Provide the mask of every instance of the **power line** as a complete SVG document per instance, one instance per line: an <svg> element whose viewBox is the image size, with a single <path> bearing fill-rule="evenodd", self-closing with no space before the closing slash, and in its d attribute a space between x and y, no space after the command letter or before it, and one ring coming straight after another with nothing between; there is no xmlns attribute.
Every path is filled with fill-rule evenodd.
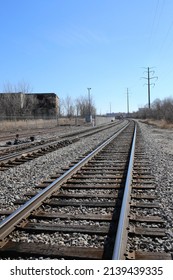
<svg viewBox="0 0 173 280"><path fill-rule="evenodd" d="M153 22L152 23L150 36L149 40L151 41L152 36L154 32L154 28L156 30L155 24L156 22L156 16L158 12L159 4L159 2L161 1L157 0L157 2L154 15ZM157 25L158 27L158 22Z"/></svg>
<svg viewBox="0 0 173 280"><path fill-rule="evenodd" d="M149 67L143 67L148 70L145 71L143 72L147 74L147 77L142 77L143 79L147 79L147 83L146 84L148 87L148 108L150 108L150 87L151 85L155 86L155 83L151 83L152 78L153 79L157 80L159 78L156 76L152 76L152 77L150 76L155 74L155 71L149 69L152 69Z"/></svg>
<svg viewBox="0 0 173 280"><path fill-rule="evenodd" d="M159 50L159 46L154 44L155 40L157 37L157 35L161 20L163 16L163 13L165 5L165 0L157 0L156 7L155 6L155 11L152 24L151 23L150 31L150 35L148 39L148 43L147 46L151 53L151 51L153 48L154 46L154 54L156 54L156 50L157 51Z"/></svg>

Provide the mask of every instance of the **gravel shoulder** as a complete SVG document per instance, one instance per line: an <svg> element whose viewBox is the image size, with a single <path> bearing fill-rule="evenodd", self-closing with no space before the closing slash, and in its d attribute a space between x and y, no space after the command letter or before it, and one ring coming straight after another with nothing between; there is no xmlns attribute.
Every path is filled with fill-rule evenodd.
<svg viewBox="0 0 173 280"><path fill-rule="evenodd" d="M140 128L142 132L144 143L145 143L146 153L147 154L151 164L151 173L154 175L157 188L156 187L156 191L158 196L159 205L160 203L159 213L165 221L166 233L165 241L163 245L163 250L169 252L173 252L173 241L172 243L173 237L173 129L162 129L155 126L149 125L139 122L138 123Z"/></svg>

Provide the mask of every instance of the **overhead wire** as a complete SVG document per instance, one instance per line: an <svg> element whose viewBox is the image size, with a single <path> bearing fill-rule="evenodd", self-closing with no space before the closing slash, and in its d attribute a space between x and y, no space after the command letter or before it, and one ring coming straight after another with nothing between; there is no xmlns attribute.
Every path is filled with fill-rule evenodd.
<svg viewBox="0 0 173 280"><path fill-rule="evenodd" d="M158 47L158 54L157 52L158 61L164 61L164 63L167 59L166 56L168 53L173 44L173 41L171 35L171 31L173 31L173 20L171 20L169 25L165 32L162 40L160 44L160 47ZM170 59L167 65L167 71L165 71L165 73L162 77L162 79L166 77L168 72L170 75L173 71L173 67L172 62ZM170 41L169 42L169 37L172 40ZM170 68L171 68L169 72L168 70ZM164 0L164 4L165 4L165 0ZM173 37L173 34L172 35Z"/></svg>
<svg viewBox="0 0 173 280"><path fill-rule="evenodd" d="M151 42L155 28L156 17L158 12L159 4L160 0L157 0L157 5L156 3L155 11L152 23L151 28L151 32L149 38L149 43L151 43Z"/></svg>
<svg viewBox="0 0 173 280"><path fill-rule="evenodd" d="M150 58L151 61L152 56L156 56L157 53L159 49L159 44L155 45L157 44L155 43L158 39L158 32L162 17L163 17L163 15L165 4L165 0L162 0L162 2L159 0L157 0L156 7L155 6L155 11L152 24L151 27L151 31L149 39L149 43L148 48L151 55Z"/></svg>

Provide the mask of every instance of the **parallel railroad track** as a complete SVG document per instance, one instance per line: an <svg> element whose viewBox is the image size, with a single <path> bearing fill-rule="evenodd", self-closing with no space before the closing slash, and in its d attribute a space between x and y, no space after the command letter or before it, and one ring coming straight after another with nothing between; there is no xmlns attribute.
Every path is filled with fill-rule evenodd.
<svg viewBox="0 0 173 280"><path fill-rule="evenodd" d="M28 161L43 155L47 153L52 152L56 150L69 145L78 141L83 137L88 137L99 132L120 124L123 121L107 125L103 125L100 127L90 128L84 129L86 130L72 132L63 134L58 137L58 140L54 137L47 140L43 140L38 142L28 143L20 145L6 149L6 151L1 151L0 156L1 154L0 161L0 171L5 171L8 169L17 165L20 165Z"/></svg>
<svg viewBox="0 0 173 280"><path fill-rule="evenodd" d="M142 161L144 156L140 149L140 142L138 139L138 131L134 130L134 124L132 121L124 130L113 136L94 151L77 163L72 163L72 167L67 170L63 170L61 174L56 174L49 179L36 186L37 194L34 191L26 194L27 201L20 199L15 203L21 205L17 210L1 222L0 227L0 254L1 258L34 258L85 259L171 259L170 254L164 252L135 250L131 236L140 238L146 235L152 238L156 236L160 238L164 237L164 221L157 216L148 215L148 218L141 214L139 218L135 213L135 208L139 211L146 207L158 207L152 203L156 198L148 193L143 194L143 190L153 190L155 186L149 173L149 169L147 160ZM138 140L136 153L134 158L135 146L135 140L136 134ZM11 213L3 211L0 215L6 215ZM152 229L154 224L157 225L157 231ZM138 226L141 223L145 223L145 227Z"/></svg>
<svg viewBox="0 0 173 280"><path fill-rule="evenodd" d="M17 133L19 133L21 138L29 138L31 136L38 135L42 137L43 137L48 134L56 134L57 132L57 130L62 133L66 133L67 129L67 127L72 128L72 126L68 126L68 125L64 127L65 126L58 126L58 125L54 127L40 128L35 128L25 130L25 132L22 132L22 130L17 130L15 129L16 132L4 132L3 130L3 134L0 135L0 142L5 141L7 141L15 138L16 134ZM82 127L84 127L87 125L83 124Z"/></svg>

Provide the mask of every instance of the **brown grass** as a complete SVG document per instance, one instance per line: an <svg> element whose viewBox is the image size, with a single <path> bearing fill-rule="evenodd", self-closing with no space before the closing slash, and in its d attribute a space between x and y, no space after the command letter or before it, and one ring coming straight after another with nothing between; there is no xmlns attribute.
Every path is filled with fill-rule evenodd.
<svg viewBox="0 0 173 280"><path fill-rule="evenodd" d="M75 118L70 119L66 118L60 118L59 120L55 119L46 120L42 119L28 120L16 120L18 121L12 120L13 121L8 120L0 121L0 130L1 132L10 131L14 131L18 130L18 131L22 130L39 129L46 128L50 128L58 126L71 125L82 125L84 124L84 120L79 118L77 122Z"/></svg>
<svg viewBox="0 0 173 280"><path fill-rule="evenodd" d="M144 120L140 120L141 122L146 124L155 126L162 129L172 129L173 127L173 123L169 123L164 120L157 120L148 119Z"/></svg>

